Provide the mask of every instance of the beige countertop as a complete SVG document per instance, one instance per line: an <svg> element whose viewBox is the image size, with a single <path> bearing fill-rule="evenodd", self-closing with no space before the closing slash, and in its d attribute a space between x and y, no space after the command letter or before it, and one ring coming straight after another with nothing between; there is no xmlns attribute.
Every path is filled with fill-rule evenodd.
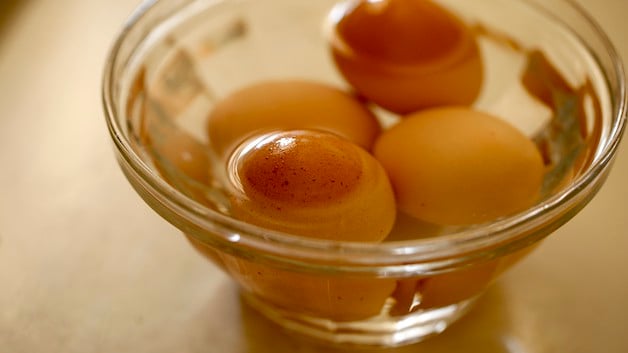
<svg viewBox="0 0 628 353"><path fill-rule="evenodd" d="M234 286L217 269L196 254L175 230L145 205L130 187L116 164L106 130L100 100L100 80L107 49L135 2L131 0L0 0L0 353L183 352L324 352L328 350L287 335L241 304ZM541 248L492 287L471 314L438 338L390 352L506 352L517 353L566 352L628 353L628 150L625 141L606 185L588 207L548 239ZM628 0L578 0L602 23L624 58L628 58Z"/></svg>

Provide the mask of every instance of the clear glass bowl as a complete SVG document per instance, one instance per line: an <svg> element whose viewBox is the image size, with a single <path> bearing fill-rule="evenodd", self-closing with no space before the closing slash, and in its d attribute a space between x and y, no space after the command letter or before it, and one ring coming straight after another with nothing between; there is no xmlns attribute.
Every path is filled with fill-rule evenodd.
<svg viewBox="0 0 628 353"><path fill-rule="evenodd" d="M144 2L128 21L112 49L104 74L103 95L106 119L121 169L138 194L159 214L182 231L194 247L229 274L241 286L244 297L255 308L288 329L332 343L391 347L417 341L438 333L464 314L489 284L584 207L602 185L608 174L625 126L626 98L623 67L607 37L586 13L570 1L512 0L438 1L464 19L478 39L484 67L483 90L473 106L509 120L537 143L547 161L542 200L522 212L487 223L465 227L440 227L398 217L397 236L376 245L311 239L260 228L231 217L224 181L220 176L220 160L208 146L205 121L218 99L250 83L266 79L299 78L321 81L339 87L347 87L330 58L330 22L342 6L331 0L165 0ZM382 109L373 107L384 125L394 124L397 118ZM520 94L525 86L529 94Z"/></svg>

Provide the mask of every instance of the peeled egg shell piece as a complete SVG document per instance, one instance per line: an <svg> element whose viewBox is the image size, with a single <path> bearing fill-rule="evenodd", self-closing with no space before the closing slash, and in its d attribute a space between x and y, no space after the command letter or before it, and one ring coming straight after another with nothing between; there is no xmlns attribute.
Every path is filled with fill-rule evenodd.
<svg viewBox="0 0 628 353"><path fill-rule="evenodd" d="M520 211L532 205L539 196L544 174L544 164L540 153L533 142L515 128L500 119L484 113L461 107L431 109L410 115L381 135L374 147L374 154L387 171L396 194L398 206L403 211L424 221L447 225L465 225L485 222Z"/></svg>
<svg viewBox="0 0 628 353"><path fill-rule="evenodd" d="M302 236L331 240L375 242L383 240L389 233L394 223L396 212L395 198L384 168L371 155L356 145L335 135L318 131L297 130L271 133L260 137L242 145L235 153L230 163L231 174L238 189L232 197L232 213L236 218L266 228Z"/></svg>
<svg viewBox="0 0 628 353"><path fill-rule="evenodd" d="M259 82L235 92L218 102L208 117L207 130L211 145L221 157L227 157L237 145L253 135L266 131L281 129L317 129L337 134L370 151L375 138L382 131L379 123L374 115L353 96L337 88L321 83L301 80Z"/></svg>

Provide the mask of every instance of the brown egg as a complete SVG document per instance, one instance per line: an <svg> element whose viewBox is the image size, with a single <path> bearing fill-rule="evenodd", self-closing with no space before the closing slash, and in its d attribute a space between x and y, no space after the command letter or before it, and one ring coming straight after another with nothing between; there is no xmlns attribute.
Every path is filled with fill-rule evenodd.
<svg viewBox="0 0 628 353"><path fill-rule="evenodd" d="M461 107L431 109L410 115L381 135L374 146L374 154L387 171L396 194L399 208L412 216L431 223L450 225L465 225L485 222L520 211L530 206L538 199L544 176L544 166L542 157L533 142L507 122L484 113Z"/></svg>
<svg viewBox="0 0 628 353"><path fill-rule="evenodd" d="M294 312L337 321L351 321L365 319L376 315L380 313L387 299L395 289L395 280L383 278L353 277L345 275L326 275L296 272L275 268L232 256L226 255L225 260L226 267L232 275L243 287L262 299L278 307Z"/></svg>
<svg viewBox="0 0 628 353"><path fill-rule="evenodd" d="M423 108L444 105L468 105L475 100L481 89L483 77L483 67L476 38L464 22L442 6L427 0L361 0L342 3L331 12L330 18L334 26L330 41L333 58L340 72L354 88L368 99L393 112L407 114Z"/></svg>
<svg viewBox="0 0 628 353"><path fill-rule="evenodd" d="M373 278L325 275L318 275L278 269L271 266L261 264L227 254L204 244L192 236L186 235L191 244L198 252L233 276L243 287L262 299L278 307L305 314L337 321L350 321L364 319L374 316L380 313L387 299L395 288L395 279Z"/></svg>
<svg viewBox="0 0 628 353"><path fill-rule="evenodd" d="M324 84L299 80L261 82L241 89L219 102L210 114L206 125L211 145L221 156L227 157L237 145L252 135L279 129L318 129L334 133L347 139L368 150L381 130L379 123L373 114L352 96L340 90Z"/></svg>
<svg viewBox="0 0 628 353"><path fill-rule="evenodd" d="M378 242L385 238L393 225L396 211L394 196L389 181L383 168L371 155L356 145L333 134L308 130L292 130L267 134L245 143L235 152L230 164L231 174L236 190L232 199L232 213L237 218L266 228L309 237L342 241Z"/></svg>

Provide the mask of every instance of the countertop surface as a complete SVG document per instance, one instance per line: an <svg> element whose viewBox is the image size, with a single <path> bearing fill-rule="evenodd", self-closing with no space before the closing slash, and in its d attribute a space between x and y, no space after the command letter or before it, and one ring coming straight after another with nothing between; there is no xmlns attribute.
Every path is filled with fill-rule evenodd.
<svg viewBox="0 0 628 353"><path fill-rule="evenodd" d="M89 1L81 0L1 0L0 5L0 353L64 352L68 353L117 352L149 353L182 352L327 352L332 350L290 336L242 304L233 284L212 265L196 254L175 228L161 219L135 194L117 166L104 121L100 97L101 73L109 45L136 3L130 0ZM538 250L496 283L470 314L439 337L389 352L491 352L531 353L554 352L628 353L628 148L624 142L608 181L592 202L571 221L548 238ZM628 58L628 0L578 0L603 26L624 58Z"/></svg>

